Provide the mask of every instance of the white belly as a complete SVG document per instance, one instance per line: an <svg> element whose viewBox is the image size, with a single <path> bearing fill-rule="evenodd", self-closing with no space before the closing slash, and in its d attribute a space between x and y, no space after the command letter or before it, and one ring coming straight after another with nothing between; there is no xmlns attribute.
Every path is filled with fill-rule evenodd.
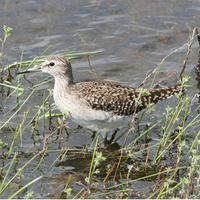
<svg viewBox="0 0 200 200"><path fill-rule="evenodd" d="M91 108L85 103L80 101L80 99L75 98L71 96L64 97L64 101L60 101L60 97L59 97L54 94L54 98L55 102L58 107L62 112L66 113L67 118L68 117L78 124L84 127L94 131L101 132L104 136L107 132L117 130L115 129L120 128L128 125L128 124L132 119L132 115L130 116L124 116L114 115L105 111L97 110Z"/></svg>
<svg viewBox="0 0 200 200"><path fill-rule="evenodd" d="M113 116L108 113L101 111L96 111L96 110L91 112L92 114L91 116L89 111L88 115L80 116L82 115L76 115L76 113L71 113L69 112L68 116L74 121L78 124L84 127L94 131L101 132L102 134L106 134L108 132L116 130L117 128L121 128L128 125L128 124L132 119L132 115L131 117L119 116L115 115Z"/></svg>

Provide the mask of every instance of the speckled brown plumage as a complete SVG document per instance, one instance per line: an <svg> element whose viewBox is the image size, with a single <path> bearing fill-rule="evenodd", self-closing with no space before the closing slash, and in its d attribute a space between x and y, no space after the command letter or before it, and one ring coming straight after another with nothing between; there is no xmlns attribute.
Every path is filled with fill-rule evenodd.
<svg viewBox="0 0 200 200"><path fill-rule="evenodd" d="M102 82L83 82L75 85L75 89L77 90L80 97L87 101L92 108L96 110L102 110L108 112L112 112L117 115L132 115L135 110L135 101L134 99L138 97L139 93L137 92L135 88L130 87L126 86ZM172 96L175 94L180 92L181 85L177 85L166 88L147 90L150 94L146 96L142 96L140 99L142 103L137 106L137 112L138 112L145 108L148 104L152 103L156 103Z"/></svg>

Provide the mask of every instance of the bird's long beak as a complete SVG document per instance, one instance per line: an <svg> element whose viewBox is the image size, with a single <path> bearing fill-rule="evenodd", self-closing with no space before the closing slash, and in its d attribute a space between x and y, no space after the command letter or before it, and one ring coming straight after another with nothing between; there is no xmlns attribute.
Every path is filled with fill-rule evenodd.
<svg viewBox="0 0 200 200"><path fill-rule="evenodd" d="M22 74L29 73L42 71L42 67L37 65L33 66L35 67L29 69L25 71L18 72L17 74Z"/></svg>

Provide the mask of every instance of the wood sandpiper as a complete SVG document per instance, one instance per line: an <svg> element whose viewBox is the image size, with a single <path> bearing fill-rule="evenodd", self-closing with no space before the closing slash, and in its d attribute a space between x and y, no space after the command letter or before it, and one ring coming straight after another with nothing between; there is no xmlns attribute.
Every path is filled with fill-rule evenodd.
<svg viewBox="0 0 200 200"><path fill-rule="evenodd" d="M129 122L133 119L133 114L135 110L138 112L145 108L149 103L156 103L172 96L181 91L181 85L176 85L163 89L152 89L148 90L149 94L145 96L140 97L141 102L136 109L135 101L139 94L139 92L134 88L117 84L102 82L84 82L74 83L72 69L69 60L61 56L55 56L46 60L43 65L32 68L26 71L20 72L18 74L41 71L52 75L55 79L53 96L56 104L60 110L66 112L67 116L80 125L94 131L100 131L104 137L109 131L115 130L120 127L127 126Z"/></svg>

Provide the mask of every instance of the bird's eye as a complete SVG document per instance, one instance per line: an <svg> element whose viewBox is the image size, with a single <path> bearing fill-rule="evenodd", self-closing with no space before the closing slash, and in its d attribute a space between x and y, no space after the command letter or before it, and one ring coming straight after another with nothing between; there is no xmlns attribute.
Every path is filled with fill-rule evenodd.
<svg viewBox="0 0 200 200"><path fill-rule="evenodd" d="M49 65L50 66L52 67L56 64L54 62L50 62Z"/></svg>

